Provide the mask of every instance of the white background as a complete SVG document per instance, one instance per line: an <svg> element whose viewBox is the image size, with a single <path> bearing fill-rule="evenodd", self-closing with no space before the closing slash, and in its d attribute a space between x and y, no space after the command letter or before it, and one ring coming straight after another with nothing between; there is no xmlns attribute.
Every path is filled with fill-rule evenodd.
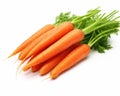
<svg viewBox="0 0 120 96"><path fill-rule="evenodd" d="M108 51L107 50L105 54L100 54L96 52L91 52L91 53L87 59L83 61L78 65L63 74L58 78L56 80L44 79L49 76L40 77L38 73L33 73L33 74L29 72L23 73L24 72L19 73L16 78L16 69L18 65L20 62L19 61L15 62L17 58L17 56L15 56L9 59L5 58L21 43L27 38L44 25L49 23L53 23L55 19L55 15L56 16L61 12L66 12L71 11L72 13L79 14L84 14L87 10L95 8L99 6L100 6L104 13L105 12L109 12L115 9L120 11L120 0L0 0L0 96L120 96L120 58L120 34L117 36L113 35L110 41L113 47L112 49Z"/></svg>

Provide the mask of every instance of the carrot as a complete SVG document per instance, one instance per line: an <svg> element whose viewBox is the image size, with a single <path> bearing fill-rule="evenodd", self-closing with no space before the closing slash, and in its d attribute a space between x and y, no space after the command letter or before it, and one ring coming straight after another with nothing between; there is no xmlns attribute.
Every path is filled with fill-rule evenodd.
<svg viewBox="0 0 120 96"><path fill-rule="evenodd" d="M45 33L44 34L37 38L32 42L30 42L32 43L27 46L25 46L27 47L23 49L19 55L18 59L19 57L19 60L21 60L25 61L27 59L24 59L30 50L32 50L33 47L37 45L40 41L46 37L45 35L50 34L48 32L50 31L47 32Z"/></svg>
<svg viewBox="0 0 120 96"><path fill-rule="evenodd" d="M42 64L39 64L31 67L32 72L35 72L39 70L42 66Z"/></svg>
<svg viewBox="0 0 120 96"><path fill-rule="evenodd" d="M65 53L66 52L61 52L61 53L55 56L43 63L41 63L37 65L31 67L33 73L34 72L35 72L39 70L40 68L40 74L43 75L47 73L47 71L48 73L50 69L51 70L63 57L64 59L64 55L68 53L67 52ZM32 57L31 60L33 59ZM66 51L68 51L67 49ZM43 66L42 67L42 65L43 65ZM25 71L26 71L26 70L25 69Z"/></svg>
<svg viewBox="0 0 120 96"><path fill-rule="evenodd" d="M21 65L25 62L26 62L26 60L22 60L17 69L19 69ZM33 56L27 61L30 62L37 54ZM26 71L30 69L30 68L25 69L27 70L23 70ZM35 70L34 68L33 70ZM31 68L32 70L32 67Z"/></svg>
<svg viewBox="0 0 120 96"><path fill-rule="evenodd" d="M24 59L29 52L30 51L31 51L33 47L34 47L40 42L47 37L52 33L54 33L52 32L58 28L54 28L48 31L42 35L40 36L36 39L30 44L27 46L25 46L27 47L23 49L19 55L18 59L19 57L19 59L24 61L28 58Z"/></svg>
<svg viewBox="0 0 120 96"><path fill-rule="evenodd" d="M26 40L13 51L13 52L9 57L13 56L20 52L21 51L28 45L37 38L41 35L50 30L54 28L54 25L50 24L48 24L46 25L36 32Z"/></svg>
<svg viewBox="0 0 120 96"><path fill-rule="evenodd" d="M37 45L32 48L32 50L30 50L26 57L23 59L26 59L33 55L38 53L39 52L40 52L56 41L69 32L74 29L74 27L72 23L70 22L64 22L62 23L54 28L54 29L48 32L48 35L45 35L44 39L40 41Z"/></svg>
<svg viewBox="0 0 120 96"><path fill-rule="evenodd" d="M58 64L70 51L74 48L80 44L81 43L78 43L74 45L62 52L55 56L51 58L45 62L41 64L41 63L37 65L31 67L33 73L34 72L35 72L39 70L40 68L40 74L43 75L49 72L52 68L56 66L56 64ZM29 62L36 56L34 56L27 62Z"/></svg>
<svg viewBox="0 0 120 96"><path fill-rule="evenodd" d="M88 55L90 52L90 47L86 44L81 44L81 45L74 49L60 62L50 73L50 77L53 79L57 78L60 74L74 66L81 60L88 56Z"/></svg>
<svg viewBox="0 0 120 96"><path fill-rule="evenodd" d="M49 59L61 52L65 50L76 43L81 41L82 39L83 41L84 35L84 34L81 30L77 29L75 29L65 35L53 44L47 48L47 49L43 51L34 58L28 63L26 63L28 64L24 66L23 70L25 70L25 69L38 64L44 62Z"/></svg>
<svg viewBox="0 0 120 96"><path fill-rule="evenodd" d="M81 43L78 43L74 45L62 52L50 59L46 62L44 64L40 69L40 75L44 75L51 71L65 56L71 51L72 51L72 49L76 47Z"/></svg>
<svg viewBox="0 0 120 96"><path fill-rule="evenodd" d="M43 75L47 73L59 63L67 54L70 50L69 47L68 49L63 52L62 52L59 54L55 56L43 63L41 63L37 65L31 67L33 73L34 72L35 72L39 70L40 68L40 74ZM43 66L42 67L42 65L43 65ZM25 69L25 71L26 71L26 70Z"/></svg>

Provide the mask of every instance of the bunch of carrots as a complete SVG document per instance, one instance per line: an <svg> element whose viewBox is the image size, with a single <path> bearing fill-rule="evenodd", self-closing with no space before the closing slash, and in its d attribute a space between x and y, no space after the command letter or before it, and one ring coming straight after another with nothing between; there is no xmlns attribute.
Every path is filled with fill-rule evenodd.
<svg viewBox="0 0 120 96"><path fill-rule="evenodd" d="M115 34L119 32L120 23L118 19L120 18L115 14L119 12L115 10L110 13L106 15L106 13L101 13L100 7L95 9L89 10L85 15L79 16L73 14L72 16L70 12L64 13L60 13L60 15L56 17L55 23L53 24L48 24L44 26L30 37L24 41L21 45L17 47L9 57L13 56L19 53L18 59L22 61L21 62L19 66L25 62L26 60L27 62L23 68L23 71L28 71L26 70L31 69L33 73L39 70L40 75L44 75L50 72L50 78L54 79L58 77L60 74L78 64L81 60L86 58L89 54L91 50L96 50L101 53L111 48L111 46L109 42L110 35L115 33Z"/></svg>

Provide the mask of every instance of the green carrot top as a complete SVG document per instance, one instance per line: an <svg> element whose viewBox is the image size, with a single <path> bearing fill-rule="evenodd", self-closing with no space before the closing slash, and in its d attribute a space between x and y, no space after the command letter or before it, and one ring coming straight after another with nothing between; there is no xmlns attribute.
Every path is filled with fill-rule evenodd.
<svg viewBox="0 0 120 96"><path fill-rule="evenodd" d="M85 35L85 37L83 41L80 43L85 43L89 45L91 48L92 49L96 50L101 53L105 52L105 50L107 50L111 48L112 48L112 47L109 42L109 37L110 39L111 34L117 34L119 32L120 22L119 20L118 20L120 16L116 16L116 15L118 12L119 11L115 10L108 14L104 13L99 13L102 11L98 8L92 10L90 10L84 15L83 16L71 15L70 12L64 13L60 13L60 15L56 17L56 19L54 25L56 25L56 26L63 22L68 21L73 23L75 28L79 29L83 31Z"/></svg>

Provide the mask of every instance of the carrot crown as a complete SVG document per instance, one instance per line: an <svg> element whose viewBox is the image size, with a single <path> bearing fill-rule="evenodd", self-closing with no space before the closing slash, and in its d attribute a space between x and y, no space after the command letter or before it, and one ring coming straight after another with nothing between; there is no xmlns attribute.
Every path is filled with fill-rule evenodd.
<svg viewBox="0 0 120 96"><path fill-rule="evenodd" d="M119 20L118 20L120 16L116 16L116 15L118 12L119 11L115 10L108 14L104 13L101 13L101 11L99 7L92 10L89 10L85 15L79 16L73 14L72 16L70 13L71 12L64 13L60 13L60 15L56 17L56 19L54 25L56 25L56 26L63 22L68 21L74 24L74 27L83 31L85 35L85 37L83 41L80 43L85 43L89 45L91 48L92 49L96 50L101 53L105 52L105 50L107 50L113 47L109 44L109 39L112 33L113 34L117 34L119 32L120 22Z"/></svg>

